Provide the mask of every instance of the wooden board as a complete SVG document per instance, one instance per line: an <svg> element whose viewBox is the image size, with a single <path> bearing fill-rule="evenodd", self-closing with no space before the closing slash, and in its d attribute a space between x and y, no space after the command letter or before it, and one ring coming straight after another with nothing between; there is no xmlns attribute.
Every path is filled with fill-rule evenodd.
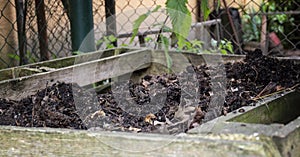
<svg viewBox="0 0 300 157"><path fill-rule="evenodd" d="M128 52L138 49L120 48L116 48L114 49L110 49L88 53L87 53L80 55L71 56L47 61L40 62L26 65L10 68L0 70L0 81L11 79L20 78L18 77L28 76L33 74L40 73L48 71L53 71L53 70L69 66L80 63L80 58L83 57L85 58L85 61L91 61L96 59L103 58Z"/></svg>
<svg viewBox="0 0 300 157"><path fill-rule="evenodd" d="M69 83L73 83L74 82L78 83L82 86L99 81L118 76L132 72L133 64L137 63L143 65L136 68L136 70L146 68L150 66L151 59L151 55L149 51L143 50L138 50L127 53L119 55L77 64L70 66L42 73L39 73L31 75L3 81L0 81L0 98L7 98L15 100L21 99L29 95L35 94L39 90L51 85L57 81ZM122 63L122 65L116 67L116 65ZM84 56L80 61L83 61Z"/></svg>
<svg viewBox="0 0 300 157"><path fill-rule="evenodd" d="M23 68L23 70L30 67L45 65L45 66L49 66L55 63L58 67L66 62L68 66L40 73L37 72L27 76L22 76L11 79L0 81L0 98L6 98L18 100L35 93L39 90L51 85L58 81L69 83L76 83L82 86L88 85L99 81L132 73L134 71L141 71L138 75L134 74L136 81L146 74L159 74L167 72L165 55L163 51L155 51L147 49L142 49L111 57L102 58L101 52L95 52L88 55L86 54L73 57L68 57L47 62L43 62L31 65L15 68L18 69ZM179 53L170 51L169 53L172 59L173 64L172 68L173 72L178 72L190 65L190 62L195 65L207 62L208 59L214 61L221 61L220 56L212 55L202 55L190 53ZM223 56L227 61L231 60L232 61L241 60L243 56ZM140 70L146 68L149 70ZM115 52L114 51L106 51L108 52Z"/></svg>
<svg viewBox="0 0 300 157"><path fill-rule="evenodd" d="M0 137L1 141L0 156L20 156L24 157L41 156L104 156L108 157L123 156L140 156L144 157L163 156L202 156L206 157L223 156L247 156L264 157L269 156L276 157L281 156L271 137L264 137L251 135L235 134L225 133L227 134L189 134L169 135L147 134L139 133L139 134L120 132L94 131L83 131L62 129L42 128L32 128L10 127L0 126Z"/></svg>
<svg viewBox="0 0 300 157"><path fill-rule="evenodd" d="M139 81L141 77L147 74L158 74L167 73L167 66L165 53L162 51L157 51L146 49L142 49L130 52L129 52L115 56L103 58L102 57L96 58L99 56L99 52L95 52L88 55L80 55L74 58L73 57L72 65L41 73L37 73L27 76L19 77L7 80L0 81L0 98L7 98L17 100L19 100L29 95L35 94L39 90L44 88L48 85L49 86L58 81L69 83L76 83L82 86L90 85L96 82L111 78L123 76L127 77L128 76L134 80ZM171 70L176 73L180 72L190 65L208 64L212 64L228 62L234 62L243 60L246 56L236 55L225 55L205 54L181 53L170 51L169 54L173 62ZM63 64L57 60L51 63ZM61 62L67 62L67 59L62 59ZM40 65L43 63L39 63L35 65ZM27 67L22 68L26 69Z"/></svg>
<svg viewBox="0 0 300 157"><path fill-rule="evenodd" d="M246 57L243 55L228 55L206 54L200 54L185 52L181 53L173 51L170 51L169 54L172 59L172 64L171 71L175 73L178 73L184 70L188 66L193 65L197 65L206 64L210 65L218 63L233 62L241 61ZM158 50L154 51L151 51L152 60L152 64L151 65L147 70L141 71L136 72L133 77L131 77L132 80L136 82L140 80L140 78L141 78L148 74L155 74L153 75L162 74L168 72L166 57L164 51Z"/></svg>

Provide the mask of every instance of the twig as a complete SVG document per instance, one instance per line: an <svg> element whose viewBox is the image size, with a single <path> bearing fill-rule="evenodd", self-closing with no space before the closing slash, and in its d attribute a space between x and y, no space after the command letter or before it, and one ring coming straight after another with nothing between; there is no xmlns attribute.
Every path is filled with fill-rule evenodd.
<svg viewBox="0 0 300 157"><path fill-rule="evenodd" d="M290 91L295 89L296 87L300 85L300 83L297 84L289 88L284 89L280 90L277 91L269 94L258 97L253 98L252 100L256 101L256 100L265 98L276 94L280 93L284 91Z"/></svg>
<svg viewBox="0 0 300 157"><path fill-rule="evenodd" d="M165 20L163 24L158 33L157 39L156 42L158 43L160 39L161 34L163 31L164 26L165 26L167 21L169 17L169 15L168 15ZM154 50L155 49L156 49L158 44L155 44Z"/></svg>
<svg viewBox="0 0 300 157"><path fill-rule="evenodd" d="M251 67L255 72L256 73L255 80L252 82L256 82L258 78L259 73L258 72L252 65Z"/></svg>
<svg viewBox="0 0 300 157"><path fill-rule="evenodd" d="M265 86L265 87L255 98L261 97L262 94L267 91L274 88L276 86L276 82L275 84L270 84L273 82L269 82L268 85ZM275 86L274 87L274 85L275 85Z"/></svg>

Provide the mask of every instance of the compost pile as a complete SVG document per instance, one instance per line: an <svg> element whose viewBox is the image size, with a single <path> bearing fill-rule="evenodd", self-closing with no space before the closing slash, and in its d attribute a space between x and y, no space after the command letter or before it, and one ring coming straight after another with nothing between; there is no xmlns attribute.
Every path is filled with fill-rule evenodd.
<svg viewBox="0 0 300 157"><path fill-rule="evenodd" d="M40 91L33 95L19 101L0 99L0 125L10 125L30 127L48 127L61 128L115 130L119 131L173 133L183 132L202 123L210 116L209 111L215 109L219 111L218 116L222 114L224 115L243 106L252 105L261 98L283 90L292 89L296 88L299 84L300 66L292 61L286 60L279 60L263 56L259 50L248 54L243 62L220 64L209 67L205 64L196 66L187 67L185 72L177 75L172 74L158 75L147 75L137 83L130 81L126 83L116 85L116 90L100 94L96 94L82 88L75 84L67 84L62 82L58 82ZM223 92L226 93L221 106L211 106L212 97L221 96ZM224 68L227 73L224 77L217 70ZM196 79L198 88L192 89L195 82L191 81ZM150 103L153 98L157 99L158 101ZM136 104L131 108L130 104Z"/></svg>

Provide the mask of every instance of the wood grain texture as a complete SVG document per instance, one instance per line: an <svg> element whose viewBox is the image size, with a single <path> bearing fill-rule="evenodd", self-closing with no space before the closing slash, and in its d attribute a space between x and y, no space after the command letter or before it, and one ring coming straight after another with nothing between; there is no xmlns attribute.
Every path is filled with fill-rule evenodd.
<svg viewBox="0 0 300 157"><path fill-rule="evenodd" d="M82 62L81 60L84 59L85 62L90 61L101 58L104 58L118 54L120 54L136 50L137 49L121 48L113 48L115 49L110 49L102 51L97 51L80 55L76 55L62 58L55 59L47 61L38 62L38 63L29 64L21 66L10 68L0 70L0 81L11 79L20 78L18 77L28 76L36 73L40 73L39 70L44 67L53 68L57 69L65 67L75 65L73 64L78 64ZM41 72L46 72L43 70L41 70Z"/></svg>
<svg viewBox="0 0 300 157"><path fill-rule="evenodd" d="M142 65L138 67L134 70L142 69L150 66L151 58L151 54L147 51L141 50L131 52L119 55L91 61L85 62L62 68L52 71L41 73L3 81L0 81L0 98L7 98L17 100L19 100L27 96L35 93L39 90L51 85L58 81L69 83L77 83L82 86L90 84L99 81L118 76L129 73L130 73L135 69L132 69L134 63ZM123 64L117 67L115 66L121 63Z"/></svg>

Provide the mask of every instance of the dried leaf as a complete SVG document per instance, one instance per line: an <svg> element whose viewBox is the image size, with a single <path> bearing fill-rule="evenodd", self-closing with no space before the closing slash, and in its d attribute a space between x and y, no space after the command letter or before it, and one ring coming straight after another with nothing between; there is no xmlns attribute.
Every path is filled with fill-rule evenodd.
<svg viewBox="0 0 300 157"><path fill-rule="evenodd" d="M145 122L148 123L153 124L153 119L157 118L156 117L154 114L150 113L151 114L146 115L144 119Z"/></svg>
<svg viewBox="0 0 300 157"><path fill-rule="evenodd" d="M103 117L106 116L105 112L101 110L99 110L95 112L91 115L92 120L95 116L99 117Z"/></svg>

